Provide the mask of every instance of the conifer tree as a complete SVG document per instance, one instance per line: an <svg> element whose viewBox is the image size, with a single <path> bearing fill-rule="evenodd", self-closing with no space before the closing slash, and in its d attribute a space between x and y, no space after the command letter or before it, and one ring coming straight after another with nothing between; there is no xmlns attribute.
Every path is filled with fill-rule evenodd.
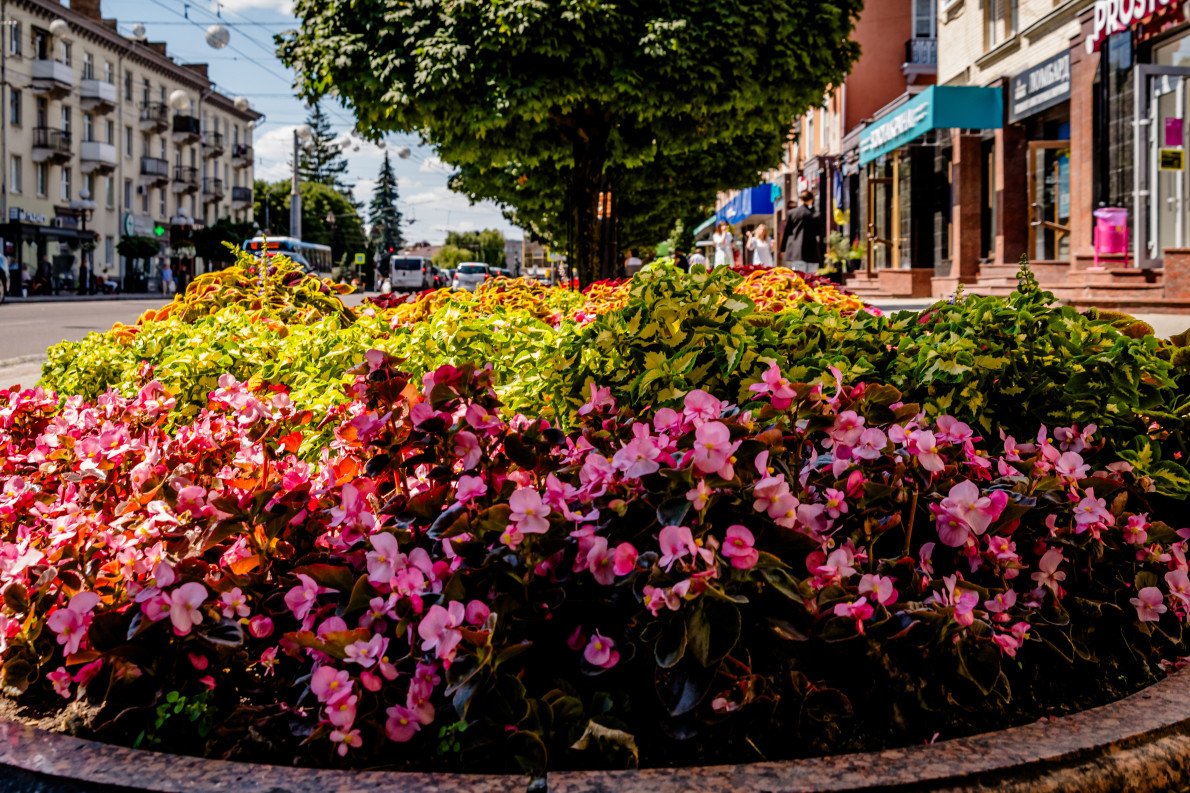
<svg viewBox="0 0 1190 793"><path fill-rule="evenodd" d="M373 228L372 238L376 250L383 254L400 250L405 242L401 231L402 215L398 206L398 188L396 176L387 151L377 179L375 190L369 206L368 219Z"/></svg>

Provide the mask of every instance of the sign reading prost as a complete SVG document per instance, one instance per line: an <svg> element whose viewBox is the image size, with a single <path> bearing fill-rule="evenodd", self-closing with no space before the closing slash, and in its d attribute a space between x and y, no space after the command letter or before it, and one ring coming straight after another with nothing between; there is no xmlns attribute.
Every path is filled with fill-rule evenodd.
<svg viewBox="0 0 1190 793"><path fill-rule="evenodd" d="M1093 30L1085 39L1086 52L1091 53L1098 51L1105 40L1113 34L1125 31L1148 20L1156 14L1160 14L1177 9L1185 4L1185 0L1096 0L1094 7Z"/></svg>

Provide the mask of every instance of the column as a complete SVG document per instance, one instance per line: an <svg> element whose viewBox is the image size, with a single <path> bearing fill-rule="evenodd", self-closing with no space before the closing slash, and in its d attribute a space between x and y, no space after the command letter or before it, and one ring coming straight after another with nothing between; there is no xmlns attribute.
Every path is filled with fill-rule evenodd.
<svg viewBox="0 0 1190 793"><path fill-rule="evenodd" d="M981 197L981 141L978 135L963 134L960 130L952 130L952 182L953 198L951 231L952 237L952 259L951 278L964 283L974 283L979 276Z"/></svg>
<svg viewBox="0 0 1190 793"><path fill-rule="evenodd" d="M1001 129L995 130L994 139L995 175L996 180L995 193L997 224L995 231L995 264L1016 264L1022 254L1027 252L1029 223L1031 218L1028 196L1027 173L1027 144L1023 128L1015 124L1008 124Z"/></svg>

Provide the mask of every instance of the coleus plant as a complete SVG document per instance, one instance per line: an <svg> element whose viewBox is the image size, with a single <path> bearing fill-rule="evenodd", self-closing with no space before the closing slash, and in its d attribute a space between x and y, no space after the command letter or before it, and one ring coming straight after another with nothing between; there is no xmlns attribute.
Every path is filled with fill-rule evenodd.
<svg viewBox="0 0 1190 793"><path fill-rule="evenodd" d="M38 716L76 699L90 707L84 733L222 757L434 769L552 768L751 760L896 744L990 728L1101 701L1144 685L1185 652L1183 629L1190 607L1185 528L1127 464L1103 449L1094 425L1044 427L1029 438L986 438L950 415L932 419L888 385L794 384L771 362L737 406L704 391L689 391L675 407L632 410L595 385L566 433L533 416L503 419L488 368L442 366L416 381L376 350L330 418L335 435L314 464L295 456L313 417L295 407L285 389L222 378L203 411L172 433L165 431L173 400L157 382L130 398L108 393L93 404L36 390L9 390L0 404L0 563L2 685Z"/></svg>

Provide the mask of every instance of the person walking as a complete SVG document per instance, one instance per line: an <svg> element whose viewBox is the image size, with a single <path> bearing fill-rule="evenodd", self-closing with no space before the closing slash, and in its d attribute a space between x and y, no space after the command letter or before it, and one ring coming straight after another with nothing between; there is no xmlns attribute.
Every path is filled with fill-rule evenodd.
<svg viewBox="0 0 1190 793"><path fill-rule="evenodd" d="M172 267L168 261L163 261L160 272L162 287L162 293L167 296L175 293L176 289Z"/></svg>
<svg viewBox="0 0 1190 793"><path fill-rule="evenodd" d="M734 262L734 239L727 221L720 221L712 237L715 250L714 257L714 267L731 266Z"/></svg>
<svg viewBox="0 0 1190 793"><path fill-rule="evenodd" d="M813 193L804 190L799 196L801 204L790 212L786 222L782 241L783 259L785 266L807 273L816 273L822 261L822 217L815 211Z"/></svg>
<svg viewBox="0 0 1190 793"><path fill-rule="evenodd" d="M748 232L746 236L746 247L751 253L751 259L750 264L754 266L769 267L774 267L774 253L772 240L768 237L767 224L761 223L756 227L755 234Z"/></svg>

